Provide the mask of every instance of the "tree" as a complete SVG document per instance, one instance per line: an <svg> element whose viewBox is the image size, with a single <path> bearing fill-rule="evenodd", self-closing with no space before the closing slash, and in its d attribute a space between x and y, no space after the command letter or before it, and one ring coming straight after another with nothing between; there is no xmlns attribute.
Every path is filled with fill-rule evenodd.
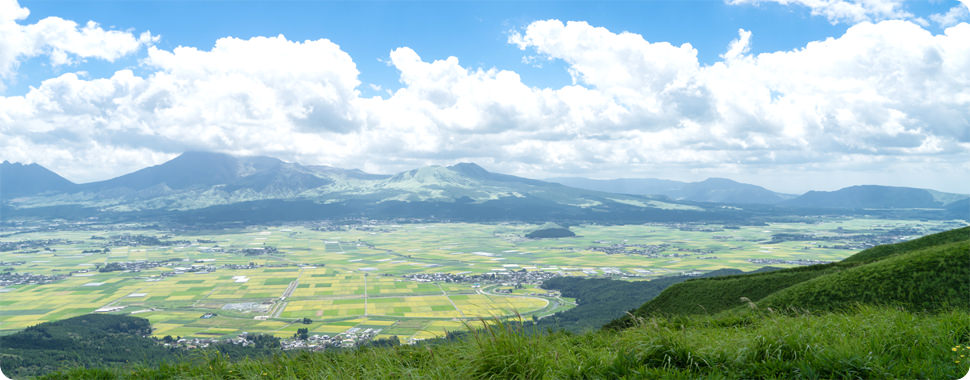
<svg viewBox="0 0 970 380"><path fill-rule="evenodd" d="M302 340L307 340L309 336L308 332L309 332L308 328L299 328L295 334L294 333L294 338L296 338Z"/></svg>
<svg viewBox="0 0 970 380"><path fill-rule="evenodd" d="M391 347L400 345L400 339L395 335L388 338L382 338L371 341L371 345L379 347Z"/></svg>

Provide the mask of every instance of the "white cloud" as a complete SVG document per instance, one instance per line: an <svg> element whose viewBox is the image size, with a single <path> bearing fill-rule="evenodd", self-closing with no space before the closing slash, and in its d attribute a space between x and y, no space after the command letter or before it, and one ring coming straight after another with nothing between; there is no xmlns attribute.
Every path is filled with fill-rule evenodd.
<svg viewBox="0 0 970 380"><path fill-rule="evenodd" d="M27 18L29 10L20 6L16 0L0 0L0 92L5 88L4 83L10 80L20 62L28 58L46 55L53 66L73 64L86 58L95 58L109 61L113 61L136 50L141 46L154 42L158 37L145 32L137 36L129 32L105 30L93 21L88 21L83 27L74 22L57 17L47 17L33 24L23 25L18 22Z"/></svg>
<svg viewBox="0 0 970 380"><path fill-rule="evenodd" d="M159 157L158 152L169 154L189 149L219 150L247 154L269 154L289 157L325 157L346 155L353 146L353 137L345 137L363 127L363 117L356 104L359 100L357 70L350 56L328 40L293 42L280 36L271 38L259 37L247 40L221 38L209 52L183 46L168 52L151 46L143 65L157 71L143 78L128 70L119 71L109 78L86 80L70 73L46 80L23 96L0 97L0 136L21 138L16 144L41 152L50 150L75 152L77 159L59 160L54 156L42 158L43 162L65 167L72 178L86 180L97 178L78 171L76 167L89 165L80 158L115 154L113 148L142 153L142 159L133 161L146 163ZM16 140L7 138L3 148L8 149Z"/></svg>
<svg viewBox="0 0 970 380"><path fill-rule="evenodd" d="M749 31L743 29L739 29L739 38L731 42L729 46L728 51L721 55L721 58L728 61L739 59L741 58L750 51L750 41L752 33Z"/></svg>
<svg viewBox="0 0 970 380"><path fill-rule="evenodd" d="M727 0L727 3L734 5L757 5L763 3L776 3L784 6L795 5L810 8L812 15L826 17L832 24L845 22L850 23L857 23L865 21L875 21L893 19L914 19L914 15L902 9L904 0Z"/></svg>
<svg viewBox="0 0 970 380"><path fill-rule="evenodd" d="M963 20L966 20L970 15L970 0L962 0L965 2L953 7L947 12L943 14L934 14L929 16L932 21L942 27L949 27L955 25Z"/></svg>
<svg viewBox="0 0 970 380"><path fill-rule="evenodd" d="M578 174L600 177L694 175L788 175L799 173L931 172L935 166L952 168L938 183L955 183L953 172L970 173L970 24L958 24L936 35L909 21L862 23L848 29L844 35L810 43L799 49L752 55L748 48L756 36L742 29L717 64L701 65L692 46L649 41L633 33L618 33L583 22L538 21L510 35L509 42L539 60L565 61L576 83L558 89L527 86L515 71L463 66L457 57L427 61L409 47L394 48L386 62L400 72L401 88L384 97L362 97L358 70L352 58L331 40L291 41L284 37L220 38L209 50L182 46L171 50L149 47L144 63L151 73L143 76L122 69L109 78L89 79L70 73L49 79L23 96L0 97L0 150L6 160L39 162L76 180L99 179L164 160L183 150L196 149L274 156L289 160L389 172L426 164L471 160L496 170L532 176Z"/></svg>

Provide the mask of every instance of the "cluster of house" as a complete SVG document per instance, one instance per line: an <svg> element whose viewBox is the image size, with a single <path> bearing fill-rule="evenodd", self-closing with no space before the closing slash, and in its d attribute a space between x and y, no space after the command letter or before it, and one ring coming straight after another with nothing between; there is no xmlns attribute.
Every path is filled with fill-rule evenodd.
<svg viewBox="0 0 970 380"><path fill-rule="evenodd" d="M29 273L5 272L0 272L0 287L14 285L20 285L43 284L54 282L62 279L66 277L65 275L48 275Z"/></svg>
<svg viewBox="0 0 970 380"><path fill-rule="evenodd" d="M605 241L596 241L593 243L602 244L611 244L606 246L593 246L586 248L591 251L602 252L608 254L646 255L647 256L656 256L672 247L668 244L651 245L645 244L610 243Z"/></svg>
<svg viewBox="0 0 970 380"><path fill-rule="evenodd" d="M283 350L306 350L317 351L324 350L329 347L351 348L368 342L375 338L382 330L375 328L358 328L354 327L333 336L316 334L308 335L306 340L294 338L281 339L281 345Z"/></svg>
<svg viewBox="0 0 970 380"><path fill-rule="evenodd" d="M48 246L57 245L65 245L73 242L63 239L36 239L34 240L27 240L8 242L0 242L0 252L19 251L25 251L17 253L31 253L38 252L40 248L49 251L53 250Z"/></svg>
<svg viewBox="0 0 970 380"><path fill-rule="evenodd" d="M137 261L115 262L108 263L98 268L99 273L100 272L123 271L136 272L161 266L172 266L174 262L182 261L182 259L167 259L169 260L157 261L149 261L141 260Z"/></svg>
<svg viewBox="0 0 970 380"><path fill-rule="evenodd" d="M497 268L492 272L482 274L456 273L417 273L404 275L405 278L420 282L442 282L484 284L500 284L505 285L528 284L538 284L543 282L548 279L561 275L555 272L541 271L529 271L525 269L515 270L501 269Z"/></svg>
<svg viewBox="0 0 970 380"><path fill-rule="evenodd" d="M191 241L185 240L163 240L151 235L129 234L111 235L108 245L113 246L186 246L191 244ZM98 240L102 240L103 238L96 236L92 236L91 239ZM163 235L163 239L171 238L171 235Z"/></svg>
<svg viewBox="0 0 970 380"><path fill-rule="evenodd" d="M303 350L320 351L329 348L351 348L369 342L379 334L382 329L362 328L351 328L346 331L332 336L315 334L308 335L307 339L289 338L279 340L281 350ZM176 347L186 349L206 348L215 344L229 344L240 345L244 347L252 346L257 344L253 338L257 336L242 332L238 336L227 338L199 338L181 337L175 338L167 337L160 342L166 347Z"/></svg>
<svg viewBox="0 0 970 380"><path fill-rule="evenodd" d="M658 244L654 245L648 244L639 244L613 243L605 241L596 241L593 243L602 244L610 244L605 246L592 246L587 248L587 250L601 252L608 254L640 255L657 258L662 257L683 257L695 255L705 255L713 253L713 250L681 247L675 248L668 244ZM662 252L677 251L673 253L665 253Z"/></svg>
<svg viewBox="0 0 970 380"><path fill-rule="evenodd" d="M757 258L747 259L748 262L759 264L778 264L801 265L808 265L825 264L833 262L831 261L818 260L798 259L779 259Z"/></svg>

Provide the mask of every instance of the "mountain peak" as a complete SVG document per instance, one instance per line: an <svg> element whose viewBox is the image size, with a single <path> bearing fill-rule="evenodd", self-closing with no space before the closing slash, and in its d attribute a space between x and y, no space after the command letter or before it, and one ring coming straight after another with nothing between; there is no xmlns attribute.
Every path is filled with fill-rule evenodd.
<svg viewBox="0 0 970 380"><path fill-rule="evenodd" d="M71 189L76 185L52 171L36 163L26 164L4 161L0 166L0 193L5 197L36 194L53 191L66 191Z"/></svg>
<svg viewBox="0 0 970 380"><path fill-rule="evenodd" d="M180 160L197 160L214 159L218 159L235 158L233 155L225 153L220 152L204 151L186 151L169 161Z"/></svg>
<svg viewBox="0 0 970 380"><path fill-rule="evenodd" d="M856 185L833 191L810 191L785 203L788 205L798 207L831 208L934 208L941 207L943 202L937 201L931 192L924 189L876 185Z"/></svg>
<svg viewBox="0 0 970 380"><path fill-rule="evenodd" d="M480 166L474 163L468 162L461 162L448 167L451 170L462 174L467 176L476 177L482 177L491 173Z"/></svg>
<svg viewBox="0 0 970 380"><path fill-rule="evenodd" d="M741 184L738 182L727 178L715 177L710 177L699 183L714 184Z"/></svg>

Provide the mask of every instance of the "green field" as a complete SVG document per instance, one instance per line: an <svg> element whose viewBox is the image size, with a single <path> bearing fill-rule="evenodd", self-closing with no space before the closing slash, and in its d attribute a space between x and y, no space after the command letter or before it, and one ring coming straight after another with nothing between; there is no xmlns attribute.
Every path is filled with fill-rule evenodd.
<svg viewBox="0 0 970 380"><path fill-rule="evenodd" d="M649 225L572 225L576 238L533 240L522 238L538 226L522 224L384 224L352 226L339 231L322 231L305 225L256 227L234 230L173 232L136 225L73 225L33 232L36 226L5 227L0 242L44 241L42 247L23 247L0 252L3 271L67 277L48 284L7 285L0 290L0 333L9 333L37 323L71 317L101 309L149 318L157 335L215 337L258 332L290 337L301 326L321 334L335 334L354 327L382 329L381 336L421 339L442 335L447 330L463 329L461 321L516 314L544 316L568 306L569 301L547 296L533 285L499 294L493 286L477 286L473 283L417 282L402 276L417 273L504 273L521 270L550 272L570 276L608 276L633 280L724 268L751 270L765 266L788 267L794 264L753 262L749 260L840 260L859 250L858 235L905 239L963 225L955 222L860 219L829 219L803 223L784 223L723 229L718 226ZM655 255L609 254L591 249L621 244L665 247ZM101 265L141 261L165 263L138 271L98 272ZM122 234L149 236L174 243L167 245L111 244ZM810 234L813 239L771 242L775 234ZM277 253L252 255L266 247L275 247ZM303 317L314 321L309 325L295 322ZM209 312L218 314L212 319L199 318ZM254 268L232 269L227 266L250 266ZM91 253L109 247L110 253Z"/></svg>

